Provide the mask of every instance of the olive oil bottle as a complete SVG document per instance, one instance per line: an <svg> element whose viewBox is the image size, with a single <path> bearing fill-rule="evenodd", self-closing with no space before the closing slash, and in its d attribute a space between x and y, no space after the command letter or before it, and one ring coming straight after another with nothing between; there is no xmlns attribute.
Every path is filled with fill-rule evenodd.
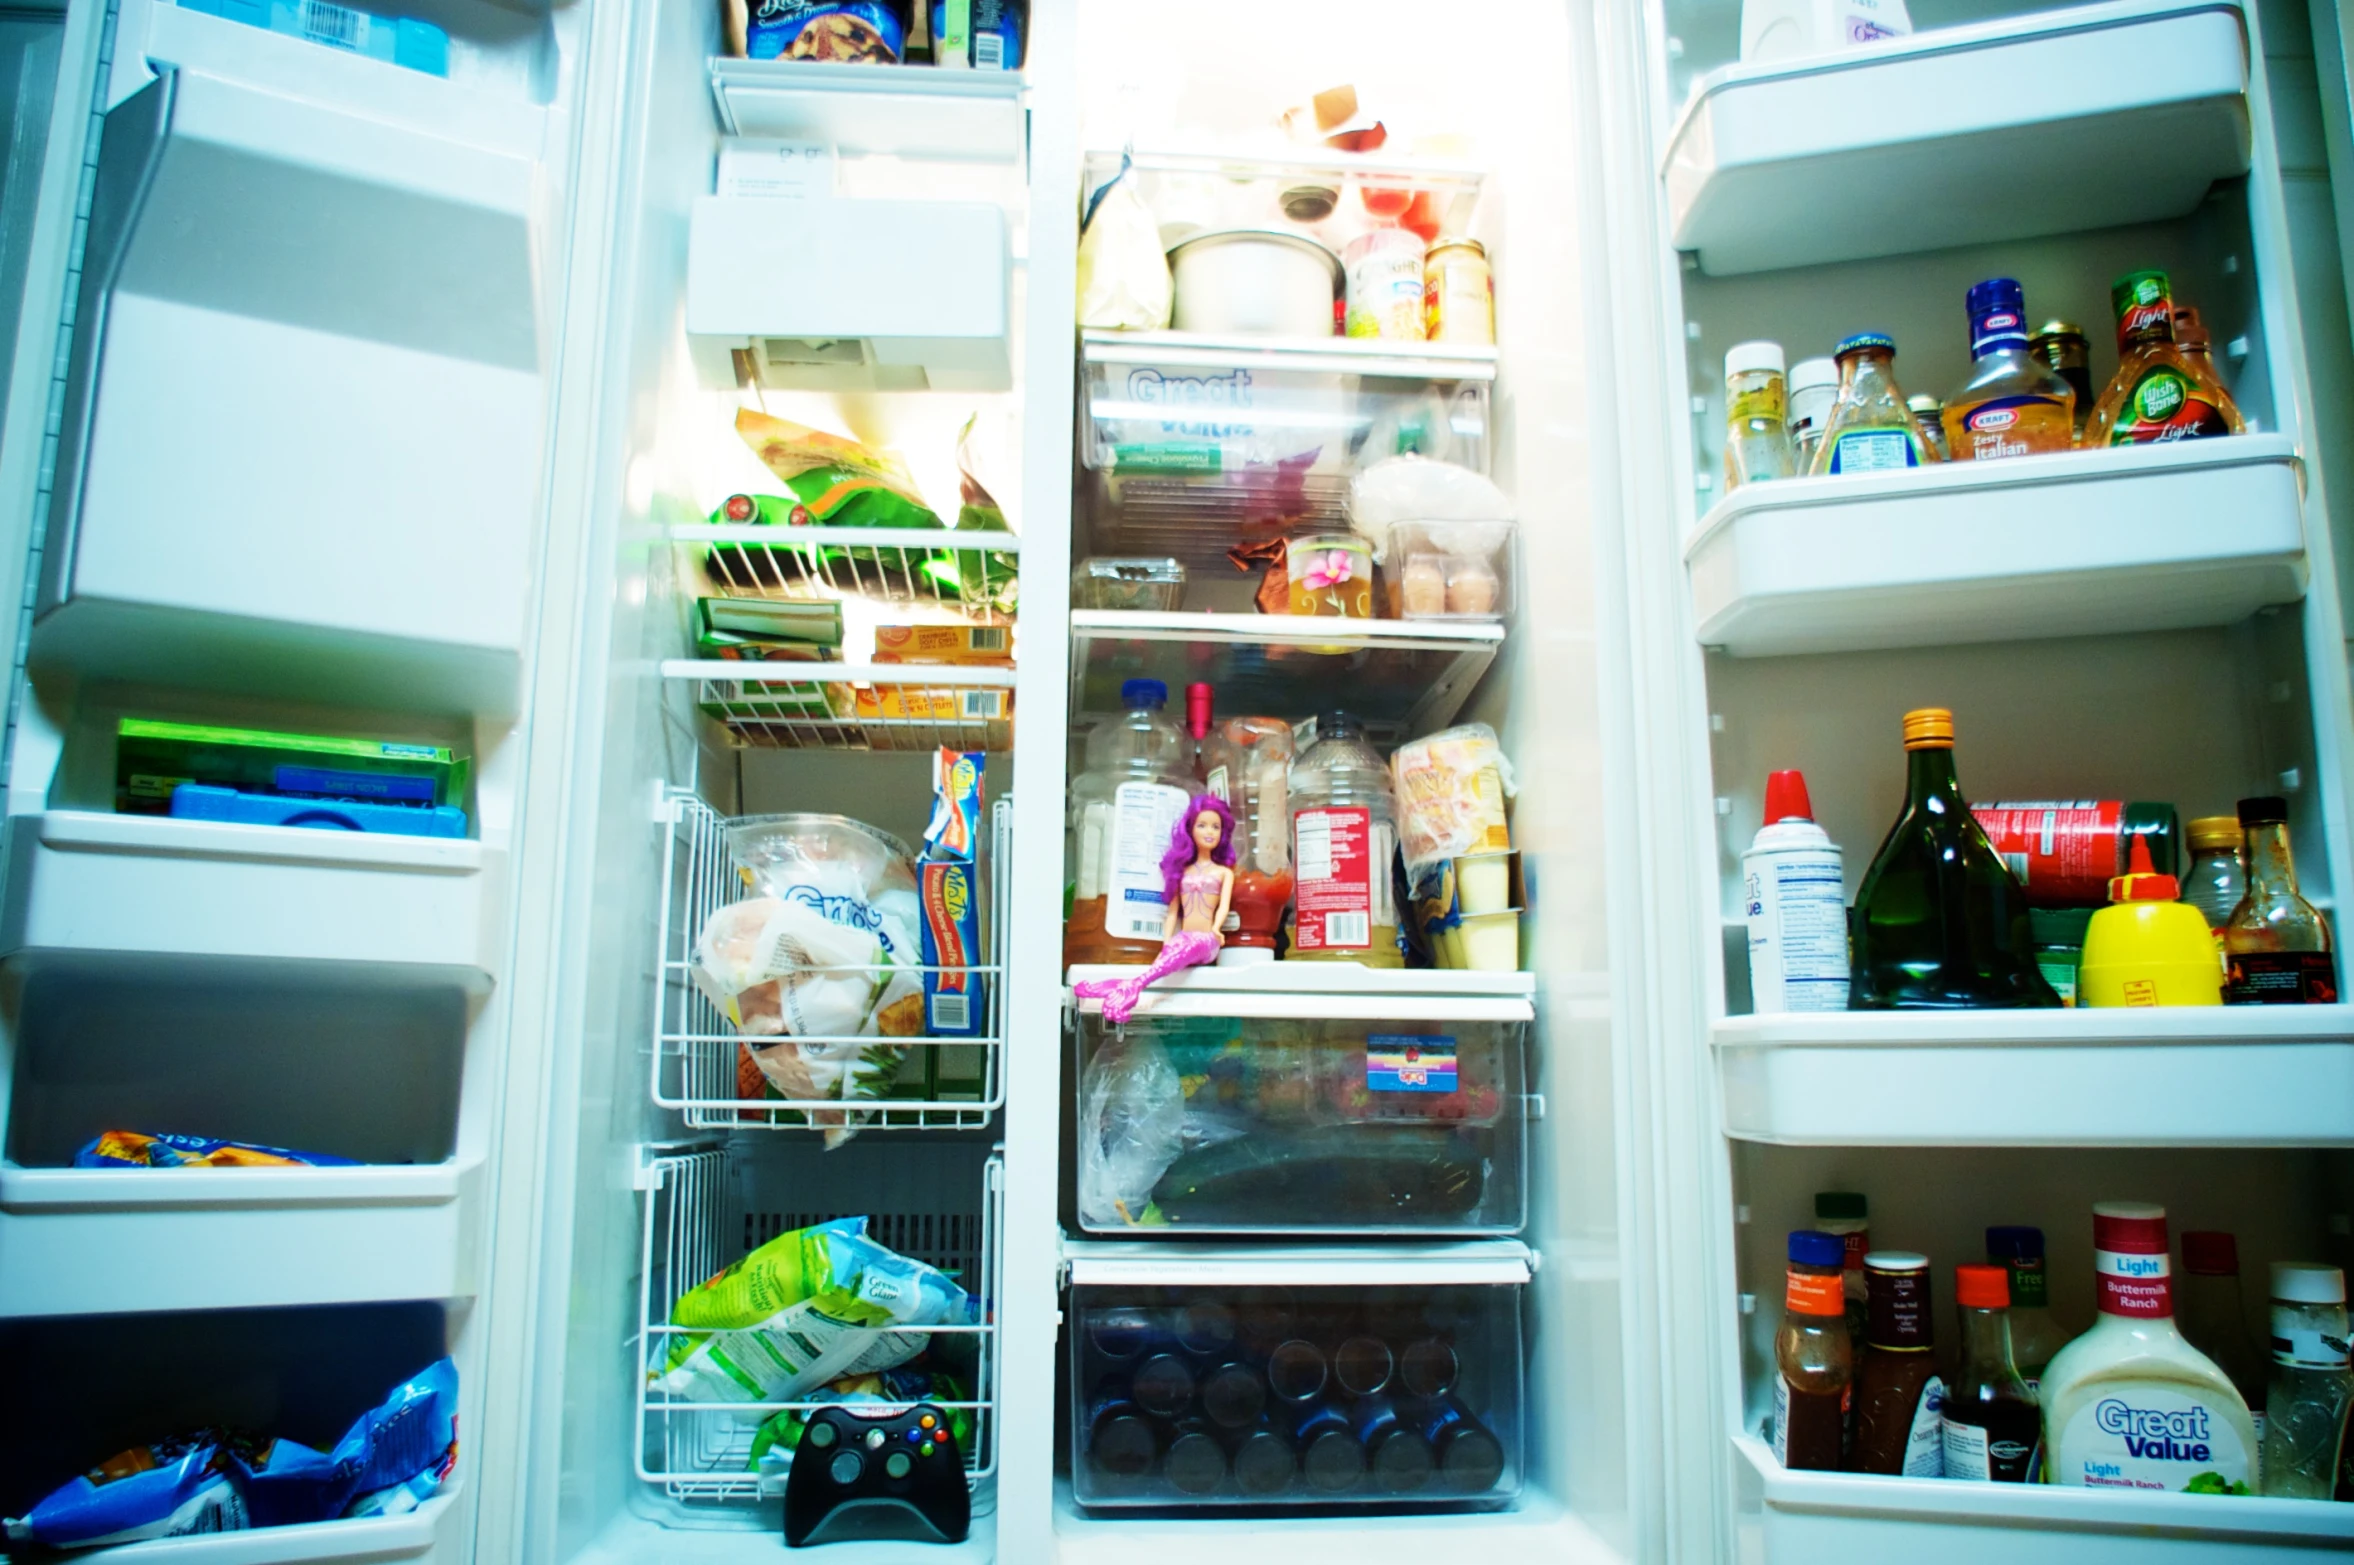
<svg viewBox="0 0 2354 1565"><path fill-rule="evenodd" d="M1906 804L1861 881L1853 920L1851 1009L1905 1009L2057 1007L2061 1003L2036 965L2025 892L1970 813L1959 785L1953 758L1954 726L1950 710L1931 708L1906 713L1903 731L1909 765Z"/></svg>

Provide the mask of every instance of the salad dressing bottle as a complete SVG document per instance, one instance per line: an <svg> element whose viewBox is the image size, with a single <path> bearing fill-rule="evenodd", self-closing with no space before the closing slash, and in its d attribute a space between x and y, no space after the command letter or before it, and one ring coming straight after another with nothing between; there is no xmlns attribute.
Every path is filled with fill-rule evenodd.
<svg viewBox="0 0 2354 1565"><path fill-rule="evenodd" d="M1790 1234L1784 1320L1777 1333L1773 1442L1776 1459L1790 1470L1838 1470L1842 1465L1843 1432L1853 1387L1854 1355L1845 1320L1845 1295L1841 1279L1845 1246L1838 1236L1807 1230Z"/></svg>
<svg viewBox="0 0 2354 1565"><path fill-rule="evenodd" d="M2111 287L2116 316L2120 365L2098 400L2080 441L2088 448L2173 441L2243 433L2243 421L2231 398L2188 361L2177 341L2169 280L2164 272L2142 270L2118 278Z"/></svg>
<svg viewBox="0 0 2354 1565"><path fill-rule="evenodd" d="M1928 446L1893 376L1894 341L1883 333L1859 333L1840 342L1834 352L1842 379L1828 416L1822 440L1809 471L1816 475L1884 471L1917 467L1940 460L1938 453Z"/></svg>

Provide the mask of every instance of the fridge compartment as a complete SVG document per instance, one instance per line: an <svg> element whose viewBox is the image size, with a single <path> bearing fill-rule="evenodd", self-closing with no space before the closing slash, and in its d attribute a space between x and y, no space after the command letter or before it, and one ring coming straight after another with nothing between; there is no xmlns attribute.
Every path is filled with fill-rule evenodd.
<svg viewBox="0 0 2354 1565"><path fill-rule="evenodd" d="M762 1077L755 1099L741 1095L755 1077L740 1035L690 977L698 935L715 912L741 897L740 879L727 853L725 820L691 793L673 792L666 802L663 824L663 883L668 889L659 923L650 1092L656 1107L679 1112L693 1129L800 1129L848 1126L855 1130L975 1129L986 1126L1004 1102L1005 1004L1002 940L1009 923L1004 902L1011 877L997 871L1011 860L1011 802L1001 799L992 808L987 849L980 857L975 916L983 941L972 964L922 970L941 982L928 1000L928 1013L943 1025L952 1023L961 986L971 1033L882 1040L906 1049L899 1067L880 1099L785 1098ZM878 1042L873 1036L805 1035L795 1042L820 1058L837 1058Z"/></svg>
<svg viewBox="0 0 2354 1565"><path fill-rule="evenodd" d="M2214 182L2246 173L2251 157L2248 26L2229 0L2121 0L1933 30L1803 59L1723 66L1701 77L1669 137L1661 165L1671 242L1713 275L1760 271L2179 217L2197 205ZM2116 168L2156 163L2148 179L2116 179Z"/></svg>
<svg viewBox="0 0 2354 1565"><path fill-rule="evenodd" d="M1275 339L1089 329L1081 332L1081 461L1087 469L1257 494L1307 479L1342 480L1365 463L1409 449L1486 472L1496 351L1493 347L1351 338Z"/></svg>
<svg viewBox="0 0 2354 1565"><path fill-rule="evenodd" d="M905 158L1019 164L1026 152L1025 78L1018 72L962 71L918 67L879 69L865 64L786 59L756 60L714 56L708 65L719 125L725 134L827 143L844 155L879 154Z"/></svg>
<svg viewBox="0 0 2354 1565"><path fill-rule="evenodd" d="M717 1403L671 1395L657 1379L675 1342L690 1333L669 1324L673 1300L778 1235L843 1216L867 1215L869 1238L948 1273L976 1302L974 1323L900 1328L897 1334L925 1339L918 1366L945 1368L970 1389L968 1397L934 1401L973 1420L973 1439L962 1453L977 1512L989 1509L997 1463L999 1356L998 1289L1003 1213L1003 1158L984 1141L960 1137L921 1143L859 1142L828 1154L772 1142L661 1150L646 1159L637 1180L644 1200L634 1467L637 1478L689 1513L746 1507L781 1496L792 1454L778 1446L756 1461L753 1450L759 1425L781 1412L809 1413L823 1402Z"/></svg>
<svg viewBox="0 0 2354 1565"><path fill-rule="evenodd" d="M1512 1504L1523 1484L1521 1311L1531 1258L1517 1246L1378 1251L1250 1252L1091 1245L1068 1250L1072 1498L1084 1509L1276 1514L1298 1509L1495 1510Z"/></svg>
<svg viewBox="0 0 2354 1565"><path fill-rule="evenodd" d="M2293 440L2279 434L1944 465L1922 472L1796 479L1745 485L1712 506L1686 547L1699 640L1738 656L1763 656L2223 625L2304 595L2307 577L2302 531L2303 476Z"/></svg>
<svg viewBox="0 0 2354 1565"><path fill-rule="evenodd" d="M853 600L914 610L931 619L941 610L964 621L996 622L1011 608L1018 593L1019 535L1003 532L980 544L971 530L825 527L721 526L685 522L672 527L671 538L682 547L681 580L710 595L804 601ZM874 615L845 604L845 635L870 635Z"/></svg>
<svg viewBox="0 0 2354 1565"><path fill-rule="evenodd" d="M1287 535L1293 529L1348 530L1346 474L1308 472L1289 467L1267 467L1215 474L1095 471L1081 477L1081 507L1093 552L1106 555L1173 557L1193 573L1195 589L1226 582L1239 589L1221 595L1224 607L1247 608L1254 576L1245 574L1231 559L1228 551Z"/></svg>
<svg viewBox="0 0 2354 1565"><path fill-rule="evenodd" d="M1109 1234L1512 1234L1523 1223L1530 1100L1524 1071L1529 1002L1499 998L1349 1000L1335 996L1303 997L1293 1004L1188 994L1116 1028L1089 1012L1077 1019L1079 1120L1078 1217L1083 1230Z"/></svg>
<svg viewBox="0 0 2354 1565"><path fill-rule="evenodd" d="M803 677L790 680L746 680L739 661L677 659L660 664L662 678L695 681L697 708L723 730L731 746L750 749L961 750L1003 753L1011 750L1015 670L1005 667L824 662L787 664Z"/></svg>

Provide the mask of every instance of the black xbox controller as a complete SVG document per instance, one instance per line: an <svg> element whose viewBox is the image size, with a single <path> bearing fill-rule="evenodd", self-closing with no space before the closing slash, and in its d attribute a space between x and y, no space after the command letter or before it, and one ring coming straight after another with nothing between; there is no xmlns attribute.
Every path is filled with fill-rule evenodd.
<svg viewBox="0 0 2354 1565"><path fill-rule="evenodd" d="M811 1414L791 1463L785 1491L783 1532L786 1545L888 1538L954 1543L964 1541L970 1528L971 1501L961 1456L944 1411L929 1404L920 1404L896 1413L862 1415L849 1406L822 1407Z"/></svg>

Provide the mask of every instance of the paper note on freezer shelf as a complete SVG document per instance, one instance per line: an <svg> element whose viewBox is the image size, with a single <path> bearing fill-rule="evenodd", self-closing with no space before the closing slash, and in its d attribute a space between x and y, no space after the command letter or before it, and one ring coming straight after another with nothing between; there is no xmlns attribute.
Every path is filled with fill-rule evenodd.
<svg viewBox="0 0 2354 1565"><path fill-rule="evenodd" d="M829 197L834 193L835 151L822 142L765 138L724 137L719 156L717 195L726 198L787 199L800 200Z"/></svg>

